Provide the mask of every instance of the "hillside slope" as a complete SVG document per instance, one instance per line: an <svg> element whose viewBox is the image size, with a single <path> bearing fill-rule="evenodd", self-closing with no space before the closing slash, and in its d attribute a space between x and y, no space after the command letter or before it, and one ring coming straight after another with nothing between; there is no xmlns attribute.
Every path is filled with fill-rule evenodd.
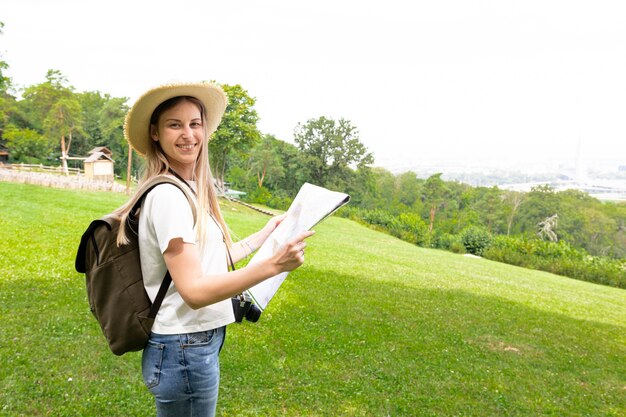
<svg viewBox="0 0 626 417"><path fill-rule="evenodd" d="M305 266L291 274L258 323L231 326L222 358L221 416L283 415L288 416L495 416L624 416L626 408L626 291L483 260L417 247L334 216L316 227L318 233L310 239ZM140 382L140 353L116 357L110 354L86 304L83 278L72 269L77 240L89 221L122 203L124 196L104 193L82 193L0 182L2 226L0 230L0 323L0 415L102 415L146 415L152 412L151 398ZM225 217L233 230L240 238L262 226L268 217L236 205L224 205Z"/></svg>

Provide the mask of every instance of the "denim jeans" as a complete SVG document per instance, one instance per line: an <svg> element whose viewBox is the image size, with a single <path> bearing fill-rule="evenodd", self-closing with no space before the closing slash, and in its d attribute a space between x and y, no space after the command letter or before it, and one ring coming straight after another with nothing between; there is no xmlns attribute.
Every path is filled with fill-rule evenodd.
<svg viewBox="0 0 626 417"><path fill-rule="evenodd" d="M142 361L142 371L144 382L156 400L157 417L214 416L217 403L220 373L219 360L219 354L225 338L225 326L217 329L189 334L169 335L152 334L143 352Z"/></svg>

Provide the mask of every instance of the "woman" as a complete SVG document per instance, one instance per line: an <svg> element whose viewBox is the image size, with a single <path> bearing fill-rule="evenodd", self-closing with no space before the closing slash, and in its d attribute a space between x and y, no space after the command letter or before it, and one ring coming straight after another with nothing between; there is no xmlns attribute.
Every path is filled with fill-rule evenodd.
<svg viewBox="0 0 626 417"><path fill-rule="evenodd" d="M170 184L157 185L146 197L141 209L139 223L139 241L144 284L150 297L153 301L167 269L173 281L155 320L151 336L142 356L142 371L145 383L155 398L158 416L211 416L215 413L219 382L219 354L225 337L225 326L235 321L230 298L268 278L299 267L304 262L304 240L314 232L304 232L288 243L271 258L228 273L227 260L230 255L235 263L258 249L285 216L273 217L263 229L237 243L233 243L221 213L209 166L208 153L208 140L219 124L228 102L224 93L218 86L202 83L167 85L150 90L137 100L127 115L124 129L126 138L132 147L147 159L145 179L164 174L172 174L185 180L195 192L197 200L197 216L195 224L190 203L178 188ZM122 207L120 214L123 221L128 214L129 207ZM123 229L117 240L124 241Z"/></svg>

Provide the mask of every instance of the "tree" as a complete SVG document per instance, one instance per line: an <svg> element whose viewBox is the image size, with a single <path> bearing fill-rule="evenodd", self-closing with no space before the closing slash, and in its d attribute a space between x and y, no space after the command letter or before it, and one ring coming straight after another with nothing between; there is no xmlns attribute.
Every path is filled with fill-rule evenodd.
<svg viewBox="0 0 626 417"><path fill-rule="evenodd" d="M416 203L420 202L420 191L423 180L419 180L414 172L408 171L397 176L396 179L395 193L399 202L407 208L415 208Z"/></svg>
<svg viewBox="0 0 626 417"><path fill-rule="evenodd" d="M69 156L69 152L71 147L74 131L82 129L82 117L80 104L74 94L66 97L63 97L54 103L48 115L44 120L44 127L45 131L54 136L60 137L61 151L61 159L63 171L66 175L69 173L67 161Z"/></svg>
<svg viewBox="0 0 626 417"><path fill-rule="evenodd" d="M476 187L476 194L478 198L475 202L474 207L479 214L481 224L485 226L489 233L496 233L503 229L504 229L504 218L501 191L496 186L488 188L486 187Z"/></svg>
<svg viewBox="0 0 626 417"><path fill-rule="evenodd" d="M219 187L223 187L228 158L233 153L237 153L241 156L249 152L260 139L260 133L257 127L258 115L254 108L255 100L238 84L234 85L220 84L228 97L228 104L221 122L218 128L209 144L209 149L214 176Z"/></svg>
<svg viewBox="0 0 626 417"><path fill-rule="evenodd" d="M326 186L333 184L346 186L349 168L365 166L374 162L373 156L359 140L357 128L344 118L338 121L324 117L308 120L306 124L298 124L294 132L294 139L299 149L309 157L312 163L309 167L312 180L319 185Z"/></svg>
<svg viewBox="0 0 626 417"><path fill-rule="evenodd" d="M270 185L274 195L278 193L286 197L294 197L304 182L309 181L307 166L308 162L308 157L298 150L296 146L281 140L277 140L274 144L276 152L280 157L281 163L284 173L283 175L272 178Z"/></svg>
<svg viewBox="0 0 626 417"><path fill-rule="evenodd" d="M506 236L510 235L511 230L514 218L520 206L524 200L524 194L520 192L516 191L505 191L502 197L503 201L507 204L505 210L507 213L507 229Z"/></svg>
<svg viewBox="0 0 626 417"><path fill-rule="evenodd" d="M49 154L50 150L48 142L44 136L31 129L20 129L10 126L4 131L4 137L8 149L10 149L11 161L30 164L35 163L41 163L44 158Z"/></svg>
<svg viewBox="0 0 626 417"><path fill-rule="evenodd" d="M535 234L536 230L537 224L555 213L560 212L559 207L559 199L554 189L547 185L542 186L533 187L530 192L526 193L523 204L519 207L518 214L518 223L515 229L519 228L520 233Z"/></svg>
<svg viewBox="0 0 626 417"><path fill-rule="evenodd" d="M66 77L56 70L48 70L45 82L40 84L29 87L24 91L23 107L29 118L30 127L40 132L44 132L51 137L60 138L61 159L64 170L67 174L67 159L71 144L73 132L82 130L82 120L81 107L76 95L73 91L73 87L69 86Z"/></svg>
<svg viewBox="0 0 626 417"><path fill-rule="evenodd" d="M72 93L72 87L67 87L68 79L57 70L48 70L45 82L27 87L22 94L23 98L19 103L24 113L28 115L28 119L30 127L41 132L44 130L44 121L50 112L55 103L64 97L69 97Z"/></svg>
<svg viewBox="0 0 626 417"><path fill-rule="evenodd" d="M104 102L98 113L98 119L102 141L103 142L95 144L108 147L112 152L116 159L115 172L120 175L126 176L130 170L130 175L138 176L138 168L141 163L141 157L135 153L131 153L131 160L127 157L130 151L128 142L126 141L123 130L125 116L128 110L127 97L117 98L106 94L103 98ZM127 160L127 164L121 162Z"/></svg>
<svg viewBox="0 0 626 417"><path fill-rule="evenodd" d="M17 113L17 105L15 97L11 93L13 87L11 78L6 76L4 72L9 68L8 63L2 59L0 54L0 144L3 138L3 132L6 126L8 126L11 122L11 116ZM4 23L0 21L0 35L3 34Z"/></svg>
<svg viewBox="0 0 626 417"><path fill-rule="evenodd" d="M7 92L11 88L12 84L12 80L4 74L4 70L8 69L9 65L2 59L0 54L0 92L3 93ZM4 23L0 21L0 35L3 34Z"/></svg>
<svg viewBox="0 0 626 417"><path fill-rule="evenodd" d="M273 135L265 135L257 146L256 145L250 154L249 162L250 166L250 171L254 173L257 179L257 184L259 189L263 188L263 184L266 178L270 180L277 180L283 177L285 172L280 155L277 151L275 143L278 141Z"/></svg>
<svg viewBox="0 0 626 417"><path fill-rule="evenodd" d="M437 212L439 210L444 207L449 190L445 183L441 177L442 173L436 173L427 179L422 188L422 199L425 205L429 210L429 233L432 233Z"/></svg>

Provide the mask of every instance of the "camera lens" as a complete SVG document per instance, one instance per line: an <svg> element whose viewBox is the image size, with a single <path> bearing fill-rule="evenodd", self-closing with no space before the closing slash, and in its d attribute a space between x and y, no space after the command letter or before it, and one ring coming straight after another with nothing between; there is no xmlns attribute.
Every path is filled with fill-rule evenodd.
<svg viewBox="0 0 626 417"><path fill-rule="evenodd" d="M258 321L260 317L262 312L256 305L252 304L251 303L249 310L247 311L245 316L248 321L252 322L256 322Z"/></svg>

